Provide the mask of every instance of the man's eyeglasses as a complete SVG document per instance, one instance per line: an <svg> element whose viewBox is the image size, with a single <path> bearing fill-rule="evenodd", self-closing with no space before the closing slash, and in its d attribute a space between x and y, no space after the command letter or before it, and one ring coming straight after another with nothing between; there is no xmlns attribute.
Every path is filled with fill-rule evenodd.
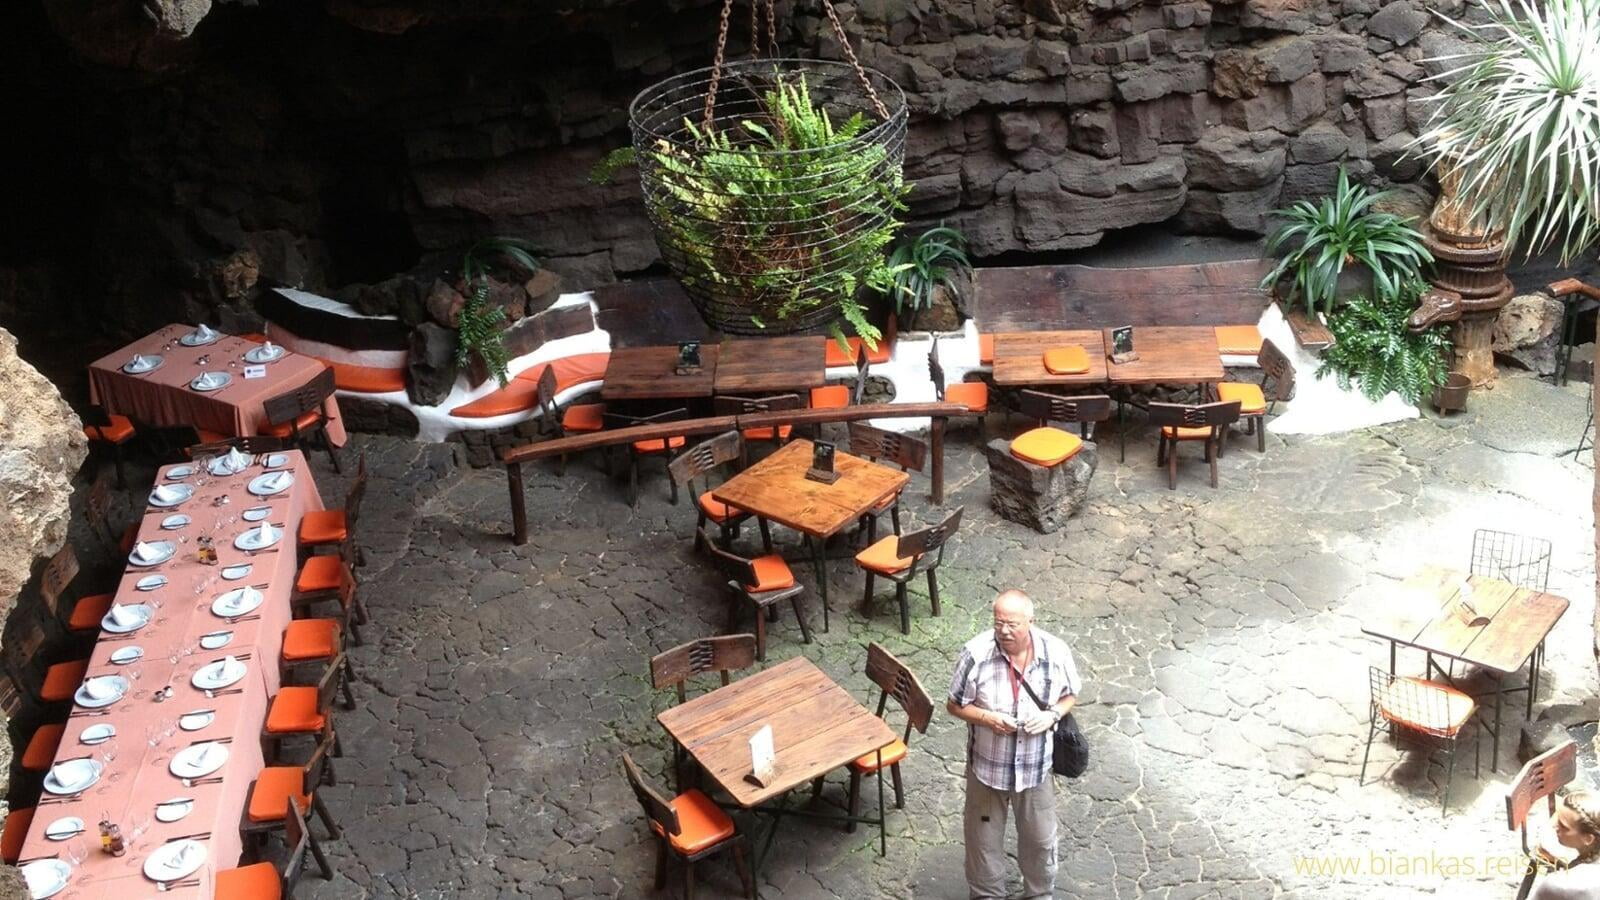
<svg viewBox="0 0 1600 900"><path fill-rule="evenodd" d="M998 619L993 622L995 630L1000 631L1013 631L1020 630L1027 627L1028 623L1020 621L1007 621Z"/></svg>

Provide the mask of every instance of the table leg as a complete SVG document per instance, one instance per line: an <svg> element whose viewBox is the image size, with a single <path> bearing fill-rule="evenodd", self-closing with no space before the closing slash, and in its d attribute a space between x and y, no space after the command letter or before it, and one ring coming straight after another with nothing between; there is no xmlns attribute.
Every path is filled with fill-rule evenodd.
<svg viewBox="0 0 1600 900"><path fill-rule="evenodd" d="M772 816L771 821L759 852L753 854L751 876L756 896L759 897L759 874L769 854L782 819L788 805L789 793L785 792L778 799L778 805Z"/></svg>
<svg viewBox="0 0 1600 900"><path fill-rule="evenodd" d="M824 632L829 632L829 599L828 576L825 543L825 538L808 534L807 539L812 543L814 551L814 563L816 578L824 612Z"/></svg>
<svg viewBox="0 0 1600 900"><path fill-rule="evenodd" d="M1119 448L1119 462L1125 462L1125 450L1126 446L1125 439L1125 404L1120 398L1117 402L1118 426Z"/></svg>
<svg viewBox="0 0 1600 900"><path fill-rule="evenodd" d="M1390 641L1389 668L1389 673L1391 677L1395 676L1396 672L1397 642Z"/></svg>
<svg viewBox="0 0 1600 900"><path fill-rule="evenodd" d="M515 544L524 545L528 542L526 507L522 463L506 463L509 496L513 523L513 539Z"/></svg>
<svg viewBox="0 0 1600 900"><path fill-rule="evenodd" d="M1493 732L1491 771L1499 772L1499 762L1498 747L1501 734L1504 681L1500 675L1491 675L1495 683L1495 726Z"/></svg>
<svg viewBox="0 0 1600 900"><path fill-rule="evenodd" d="M878 798L878 825L880 832L880 857L886 857L886 818L884 800L884 790L885 768L882 762L882 747L877 750L877 761L878 765L876 774Z"/></svg>

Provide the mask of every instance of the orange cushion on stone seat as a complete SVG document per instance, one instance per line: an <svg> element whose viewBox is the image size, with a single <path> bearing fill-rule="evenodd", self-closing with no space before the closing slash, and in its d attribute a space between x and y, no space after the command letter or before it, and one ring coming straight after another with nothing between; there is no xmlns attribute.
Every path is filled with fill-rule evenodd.
<svg viewBox="0 0 1600 900"><path fill-rule="evenodd" d="M635 452L644 454L665 452L682 448L686 442L686 438L682 436L673 436L665 439L654 439L634 441L633 448Z"/></svg>
<svg viewBox="0 0 1600 900"><path fill-rule="evenodd" d="M978 336L979 342L979 361L981 365L993 365L995 356L995 336L992 334L981 334Z"/></svg>
<svg viewBox="0 0 1600 900"><path fill-rule="evenodd" d="M54 664L48 668L40 688L40 698L46 702L61 702L71 699L83 679L89 664L89 659L84 659Z"/></svg>
<svg viewBox="0 0 1600 900"><path fill-rule="evenodd" d="M883 574L895 574L908 568L915 562L915 557L903 558L897 555L899 536L891 534L880 539L857 554L855 560L860 566L871 571Z"/></svg>
<svg viewBox="0 0 1600 900"><path fill-rule="evenodd" d="M39 727L30 739L20 761L21 768L28 771L41 772L49 769L55 759L65 728L65 724L47 724Z"/></svg>
<svg viewBox="0 0 1600 900"><path fill-rule="evenodd" d="M406 368L389 368L357 365L326 360L320 360L333 371L336 389L360 393L388 393L406 390Z"/></svg>
<svg viewBox="0 0 1600 900"><path fill-rule="evenodd" d="M114 600L114 594L99 594L81 597L76 603L68 620L68 630L79 631L98 630L102 619L109 610Z"/></svg>
<svg viewBox="0 0 1600 900"><path fill-rule="evenodd" d="M792 432L792 425L784 425L772 427L763 427L749 428L742 430L741 434L744 439L754 441L788 440Z"/></svg>
<svg viewBox="0 0 1600 900"><path fill-rule="evenodd" d="M1414 677L1403 676L1395 679L1415 686L1424 695L1400 710L1384 705L1392 700L1386 696L1380 703L1379 709L1384 718L1401 725L1441 735L1452 735L1459 731L1475 710L1475 702L1472 697L1452 687Z"/></svg>
<svg viewBox="0 0 1600 900"><path fill-rule="evenodd" d="M837 384L811 389L810 394L810 408L817 409L828 409L849 407L851 397L851 390L847 385Z"/></svg>
<svg viewBox="0 0 1600 900"><path fill-rule="evenodd" d="M986 412L989 398L988 393L988 386L982 382L960 382L946 386L945 392L945 402L963 404L973 413L981 414Z"/></svg>
<svg viewBox="0 0 1600 900"><path fill-rule="evenodd" d="M303 792L304 770L298 766L273 766L262 769L251 791L248 803L247 816L251 822L272 822L287 819L289 799L293 798L303 813L308 809L311 797Z"/></svg>
<svg viewBox="0 0 1600 900"><path fill-rule="evenodd" d="M134 435L135 429L130 419L120 415L110 414L108 418L108 424L102 425L86 425L83 429L84 433L88 439L116 444L121 444L131 439Z"/></svg>
<svg viewBox="0 0 1600 900"><path fill-rule="evenodd" d="M340 633L340 621L330 618L293 619L285 629L281 650L282 659L286 662L297 662L330 658L336 654Z"/></svg>
<svg viewBox="0 0 1600 900"><path fill-rule="evenodd" d="M603 430L606 405L602 403L596 404L580 404L567 407L562 413L561 426L565 432L594 432Z"/></svg>
<svg viewBox="0 0 1600 900"><path fill-rule="evenodd" d="M0 859L9 864L15 864L20 856L25 839L35 812L33 806L13 810L7 814L0 829Z"/></svg>
<svg viewBox="0 0 1600 900"><path fill-rule="evenodd" d="M1239 402L1241 415L1257 415L1265 412L1267 404L1262 388L1258 384L1249 383L1221 382L1217 387L1219 399L1223 402Z"/></svg>
<svg viewBox="0 0 1600 900"><path fill-rule="evenodd" d="M340 543L347 539L348 535L346 517L343 509L307 511L302 518L298 530L298 539L300 544L309 545Z"/></svg>
<svg viewBox="0 0 1600 900"><path fill-rule="evenodd" d="M214 894L215 900L281 900L282 894L281 880L276 866L269 861L218 871L215 877Z"/></svg>
<svg viewBox="0 0 1600 900"><path fill-rule="evenodd" d="M272 734L299 734L320 732L326 723L325 717L318 709L318 689L314 686L285 686L272 698L265 724L266 732Z"/></svg>
<svg viewBox="0 0 1600 900"><path fill-rule="evenodd" d="M322 421L322 414L320 410L312 410L303 414L292 422L287 422L276 425L264 425L259 432L264 435L282 438L289 438L297 431L301 433L307 432Z"/></svg>
<svg viewBox="0 0 1600 900"><path fill-rule="evenodd" d="M698 496L697 501L700 508L711 521L720 523L732 518L744 515L743 511L728 505L714 498L713 491L707 490Z"/></svg>
<svg viewBox="0 0 1600 900"><path fill-rule="evenodd" d="M1043 366L1051 373L1060 375L1071 374L1080 374L1088 372L1090 365L1087 351L1080 344L1048 349L1043 353Z"/></svg>
<svg viewBox="0 0 1600 900"><path fill-rule="evenodd" d="M747 590L757 593L790 588L796 583L794 575L781 555L773 554L753 559L752 563L757 584L747 586Z"/></svg>
<svg viewBox="0 0 1600 900"><path fill-rule="evenodd" d="M341 561L335 553L309 557L298 573L295 584L295 590L301 593L308 593L331 590L335 590L339 587L341 570Z"/></svg>
<svg viewBox="0 0 1600 900"><path fill-rule="evenodd" d="M1209 439L1212 435L1212 428L1208 426L1189 427L1185 426L1163 426L1160 433L1165 439L1182 441L1189 440L1202 440Z"/></svg>
<svg viewBox="0 0 1600 900"><path fill-rule="evenodd" d="M709 848L731 837L735 832L735 826L731 818L699 789L692 789L668 801L677 815L680 831L678 835L666 835L660 825L652 821L652 828L658 834L666 836L674 850L683 855L692 855Z"/></svg>
<svg viewBox="0 0 1600 900"><path fill-rule="evenodd" d="M488 418L522 412L532 409L537 405L537 382L523 380L519 377L511 380L508 385L475 400L452 409L449 415L460 418Z"/></svg>
<svg viewBox="0 0 1600 900"><path fill-rule="evenodd" d="M1259 354L1263 339L1256 325L1236 325L1234 326L1217 326L1215 330L1220 355L1254 356Z"/></svg>
<svg viewBox="0 0 1600 900"><path fill-rule="evenodd" d="M1046 426L1029 430L1012 441L1009 448L1013 456L1026 462L1045 467L1054 466L1076 455L1082 449L1082 441L1079 436L1056 428Z"/></svg>
<svg viewBox="0 0 1600 900"><path fill-rule="evenodd" d="M579 384L602 380L609 362L609 352L595 352L559 358L548 364L555 370L558 392L564 391ZM543 372L531 372L531 379L536 382ZM530 373L524 371L518 378L528 378Z"/></svg>
<svg viewBox="0 0 1600 900"><path fill-rule="evenodd" d="M896 739L883 748L881 754L881 766L890 766L903 760L908 750L907 746L901 739ZM868 773L877 771L880 766L880 753L875 750L859 757L850 763L851 768L859 772Z"/></svg>

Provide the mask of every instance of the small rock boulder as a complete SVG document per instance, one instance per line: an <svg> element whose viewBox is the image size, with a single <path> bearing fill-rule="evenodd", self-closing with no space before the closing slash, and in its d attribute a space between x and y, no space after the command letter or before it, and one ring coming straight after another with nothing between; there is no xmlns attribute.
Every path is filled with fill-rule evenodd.
<svg viewBox="0 0 1600 900"><path fill-rule="evenodd" d="M1557 348L1560 342L1564 308L1560 302L1542 293L1535 293L1515 297L1501 310L1495 323L1492 342L1494 353L1540 375L1548 375L1554 373Z"/></svg>
<svg viewBox="0 0 1600 900"><path fill-rule="evenodd" d="M987 443L985 450L990 469L991 505L1000 516L1044 533L1055 532L1083 506L1098 459L1097 446L1087 441L1078 453L1066 462L1047 468L1022 461L1011 454L1008 439L998 438Z"/></svg>
<svg viewBox="0 0 1600 900"><path fill-rule="evenodd" d="M530 316L549 308L561 295L562 279L560 275L547 269L540 269L522 285L526 296L526 308Z"/></svg>
<svg viewBox="0 0 1600 900"><path fill-rule="evenodd" d="M457 335L455 331L431 322L426 322L416 327L410 334L407 393L413 403L426 406L436 406L448 396L455 383L457 375L456 353Z"/></svg>
<svg viewBox="0 0 1600 900"><path fill-rule="evenodd" d="M454 329L458 325L460 312L465 303L465 298L450 285L441 280L434 280L423 302L432 321L444 327Z"/></svg>

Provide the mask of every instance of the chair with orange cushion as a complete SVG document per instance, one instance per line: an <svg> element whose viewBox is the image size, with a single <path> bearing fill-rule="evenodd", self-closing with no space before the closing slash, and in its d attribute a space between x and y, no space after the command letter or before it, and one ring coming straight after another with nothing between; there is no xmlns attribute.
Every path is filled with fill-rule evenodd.
<svg viewBox="0 0 1600 900"><path fill-rule="evenodd" d="M294 445L290 440L264 435L251 435L235 437L228 437L197 429L196 434L199 440L185 448L184 454L189 460L207 456L226 454L233 449L238 449L241 453L257 455L294 449Z"/></svg>
<svg viewBox="0 0 1600 900"><path fill-rule="evenodd" d="M109 448L113 454L118 488L125 487L123 467L124 457L123 447L136 436L137 430L132 420L124 416L106 413L102 408L95 406L86 411L83 417L83 431L92 448L96 446Z"/></svg>
<svg viewBox="0 0 1600 900"><path fill-rule="evenodd" d="M847 424L848 452L852 455L866 458L874 462L885 462L899 466L902 472L913 471L922 472L927 458L927 444L911 436L874 427L861 422L851 422ZM887 498L863 514L858 522L857 533L865 530L869 544L877 540L877 518L885 512L891 513L894 534L900 534L899 502L902 490Z"/></svg>
<svg viewBox="0 0 1600 900"><path fill-rule="evenodd" d="M938 339L934 338L928 357L929 373L938 401L961 404L967 407L969 415L976 417L980 430L980 438L984 434L989 406L989 386L981 381L967 381L946 385L945 373L938 356Z"/></svg>
<svg viewBox="0 0 1600 900"><path fill-rule="evenodd" d="M1216 326L1214 330L1218 344L1219 354L1223 356L1257 356L1265 340L1256 325L1232 325L1230 326Z"/></svg>
<svg viewBox="0 0 1600 900"><path fill-rule="evenodd" d="M51 767L57 754L65 729L65 723L47 723L38 727L30 738L18 762L19 768L26 772L35 773L43 773Z"/></svg>
<svg viewBox="0 0 1600 900"><path fill-rule="evenodd" d="M346 637L356 633L356 627L352 619L352 612L357 604L355 596L356 584L352 568L341 565L337 592L335 596L339 603L338 611L334 616L293 618L285 626L279 659L280 683L293 683L292 676L297 668L312 663L325 663L332 659L346 647ZM291 603L296 612L327 597L318 597ZM346 662L347 672L354 673L347 657Z"/></svg>
<svg viewBox="0 0 1600 900"><path fill-rule="evenodd" d="M650 661L651 682L654 689L675 688L677 702L682 705L687 699L686 684L689 678L711 671L718 671L723 687L731 683L731 672L751 668L757 661L757 637L752 634L733 634L697 639L677 646L652 657ZM681 745L674 741L674 769L680 788L684 783L686 758Z"/></svg>
<svg viewBox="0 0 1600 900"><path fill-rule="evenodd" d="M630 472L628 501L630 506L637 507L639 495L638 483L642 458L663 456L669 459L686 445L687 439L683 434L669 434L665 437L631 441L628 445ZM614 413L606 413L607 420L623 427L663 424L688 417L686 408L678 408L644 416L632 416ZM675 505L678 501L678 481L669 477L670 501Z"/></svg>
<svg viewBox="0 0 1600 900"><path fill-rule="evenodd" d="M336 472L341 471L339 457L326 432L327 421L323 409L325 403L335 390L334 372L325 367L305 385L264 400L263 407L266 423L260 430L261 434L288 440L303 450L317 444L327 452Z"/></svg>
<svg viewBox="0 0 1600 900"><path fill-rule="evenodd" d="M38 690L36 699L45 704L62 704L71 702L78 687L82 684L90 661L86 658L55 663L46 668Z"/></svg>
<svg viewBox="0 0 1600 900"><path fill-rule="evenodd" d="M605 403L570 404L564 408L558 407L556 400L559 384L555 366L545 366L537 382L536 397L541 410L541 428L555 439L563 438L571 434L590 433L604 430L606 407ZM559 457L558 474L565 474L566 457L565 453Z"/></svg>
<svg viewBox="0 0 1600 900"><path fill-rule="evenodd" d="M1412 677L1396 676L1377 667L1370 667L1370 729L1359 782L1363 785L1373 739L1380 727L1386 727L1393 740L1409 739L1429 750L1444 749L1449 757L1442 805L1446 811L1459 737L1475 711L1477 705L1471 696L1448 685ZM1475 775L1480 772L1479 741L1474 740Z"/></svg>
<svg viewBox="0 0 1600 900"><path fill-rule="evenodd" d="M682 863L685 900L694 898L694 863L727 849L732 849L743 891L751 898L755 897L755 887L746 864L744 842L731 818L706 795L698 789L688 790L668 800L648 782L628 754L622 753L622 763L627 779L648 821L657 845L656 890L665 888L669 857Z"/></svg>
<svg viewBox="0 0 1600 900"><path fill-rule="evenodd" d="M26 836L35 813L35 807L13 808L6 816L0 828L0 862L10 865L16 865L20 857Z"/></svg>
<svg viewBox="0 0 1600 900"><path fill-rule="evenodd" d="M1290 360L1269 340L1261 340L1257 360L1263 376L1260 383L1242 382L1223 382L1217 385L1216 397L1223 402L1240 402L1240 417L1246 420L1249 430L1258 436L1258 452L1265 451L1265 421L1277 402L1286 401L1293 395L1295 371Z"/></svg>
<svg viewBox="0 0 1600 900"><path fill-rule="evenodd" d="M978 335L979 347L979 364L993 367L995 359L995 335L991 333L987 334L981 333Z"/></svg>
<svg viewBox="0 0 1600 900"><path fill-rule="evenodd" d="M282 873L270 862L262 862L221 870L216 873L212 895L215 900L279 900L292 897L303 869L307 852L313 849L313 839L304 816L298 808L291 806L284 823L285 843L289 850ZM333 870L318 846L314 851L323 879L329 881L333 880Z"/></svg>
<svg viewBox="0 0 1600 900"><path fill-rule="evenodd" d="M745 603L754 611L756 623L756 655L759 660L765 661L767 620L781 601L788 600L801 628L804 643L811 644L811 634L800 604L800 597L804 590L781 555L771 553L754 559L743 557L717 546L704 535L703 529L698 529L700 541L711 554L715 565L727 580L728 588L743 601L730 604L727 630L734 633Z"/></svg>
<svg viewBox="0 0 1600 900"><path fill-rule="evenodd" d="M359 545L354 545L356 527L367 484L367 470L364 451L358 459L356 476L346 493L343 508L306 511L302 517L297 530L298 544L301 549L314 552L319 548L342 545L348 541L356 547L359 560Z"/></svg>
<svg viewBox="0 0 1600 900"><path fill-rule="evenodd" d="M907 715L903 736L880 749L861 756L849 764L850 780L848 799L848 813L852 820L847 823L846 830L852 833L856 830L861 780L866 775L882 776L882 768L889 767L891 775L896 808L905 808L900 763L906 756L913 729L925 735L934 710L933 700L912 671L877 642L868 644L866 675L880 691L877 715L887 721L888 702L891 697ZM825 777L818 777L813 784L813 798L820 793ZM879 820L882 828L883 810L879 809Z"/></svg>
<svg viewBox="0 0 1600 900"><path fill-rule="evenodd" d="M1182 442L1203 441L1207 460L1210 466L1212 488L1218 487L1218 460L1222 433L1239 418L1240 402L1235 401L1210 403L1195 406L1167 403L1150 403L1148 407L1150 422L1159 427L1157 466L1165 465L1168 469L1170 489L1175 489L1177 473L1177 448Z"/></svg>
<svg viewBox="0 0 1600 900"><path fill-rule="evenodd" d="M742 436L736 431L729 431L698 444L681 454L668 465L669 474L675 484L682 485L695 502L697 511L697 550L699 549L698 534L710 521L719 528L723 547L728 547L737 538L740 524L750 516L744 511L724 504L712 497L711 474L722 466L740 459L743 454ZM694 479L705 477L705 490L697 493Z"/></svg>
<svg viewBox="0 0 1600 900"><path fill-rule="evenodd" d="M74 636L87 636L99 633L101 619L109 610L114 594L81 595L72 605L69 613L63 614L65 607L62 602L72 581L80 571L78 559L72 545L63 546L45 565L39 577L39 593L43 606L59 624Z"/></svg>
<svg viewBox="0 0 1600 900"><path fill-rule="evenodd" d="M809 407L813 409L836 409L860 404L865 390L870 361L864 345L857 345L856 364L856 381L853 387L842 383L831 384L811 389L809 395Z"/></svg>
<svg viewBox="0 0 1600 900"><path fill-rule="evenodd" d="M282 740L288 736L318 736L332 720L332 705L336 694L342 694L344 709L353 709L355 705L348 682L349 672L347 655L341 651L331 658L316 685L282 685L271 700L261 734L263 746L269 748L268 761L279 761ZM342 755L336 738L334 746L334 756Z"/></svg>
<svg viewBox="0 0 1600 900"><path fill-rule="evenodd" d="M902 633L909 634L909 612L908 583L919 571L926 572L932 613L935 617L941 614L936 572L942 561L947 541L958 529L964 507L959 507L941 522L906 535L890 534L878 540L856 555L855 562L866 573L864 603L870 614L875 576L883 576L894 582L900 611Z"/></svg>
<svg viewBox="0 0 1600 900"><path fill-rule="evenodd" d="M713 397L713 414L719 416L741 416L801 409L803 405L799 394L783 394L759 398L724 395ZM741 459L741 469L748 463L748 449L751 442L770 442L776 447L781 446L789 440L794 426L787 424L780 425L743 428L741 434L745 443L745 454Z"/></svg>
<svg viewBox="0 0 1600 900"><path fill-rule="evenodd" d="M261 769L249 788L246 806L241 819L240 830L247 843L247 854L252 843L257 850L270 833L283 830L294 808L308 816L314 808L328 830L330 840L340 839L340 832L318 791L319 786L335 784L330 757L337 740L331 719L324 726L315 748L304 765L268 766ZM311 851L321 862L324 857L314 836L311 840Z"/></svg>
<svg viewBox="0 0 1600 900"><path fill-rule="evenodd" d="M1050 468L1070 460L1080 452L1091 425L1107 420L1111 413L1111 399L1104 395L1065 397L1038 391L1023 389L1016 392L1018 411L1024 416L1036 420L1038 425L1013 439L1008 446L1012 456L1033 465ZM1051 422L1079 425L1079 435L1054 427Z"/></svg>
<svg viewBox="0 0 1600 900"><path fill-rule="evenodd" d="M356 623L366 624L369 620L350 562L344 554L336 555L319 555L308 558L297 575L295 589L290 598L291 608L297 620L310 621L314 604L331 601L337 601L341 614L338 620L346 624L349 635L357 646L364 644ZM286 633L286 642L291 637Z"/></svg>

